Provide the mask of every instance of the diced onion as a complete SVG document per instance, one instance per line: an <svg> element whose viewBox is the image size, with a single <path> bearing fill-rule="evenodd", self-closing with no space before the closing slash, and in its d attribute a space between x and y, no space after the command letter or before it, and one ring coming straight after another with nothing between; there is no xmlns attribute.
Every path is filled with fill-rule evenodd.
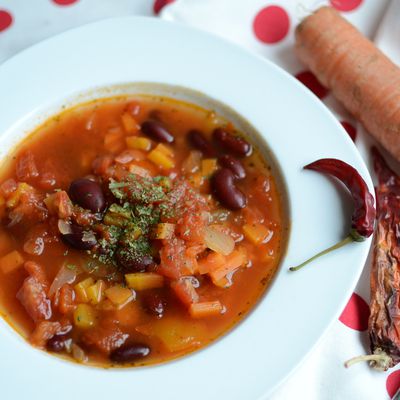
<svg viewBox="0 0 400 400"><path fill-rule="evenodd" d="M64 284L69 283L69 284L74 282L78 273L75 269L71 269L66 266L66 264L64 264L60 269L58 272L51 285L48 293L49 297L53 296Z"/></svg>
<svg viewBox="0 0 400 400"><path fill-rule="evenodd" d="M69 224L65 221L61 219L59 220L58 221L58 228L61 234L63 235L70 234L72 233L72 229L70 224Z"/></svg>
<svg viewBox="0 0 400 400"><path fill-rule="evenodd" d="M204 241L208 248L214 251L223 255L229 255L233 251L235 244L234 240L229 235L225 233L220 231L213 226L209 226L205 228L204 237Z"/></svg>
<svg viewBox="0 0 400 400"><path fill-rule="evenodd" d="M202 156L201 152L196 150L192 150L194 151L191 151L188 157L183 161L182 168L182 172L185 174L193 173L199 170Z"/></svg>
<svg viewBox="0 0 400 400"><path fill-rule="evenodd" d="M87 362L88 358L84 351L81 347L74 343L73 343L71 347L72 352L72 356L76 361L84 363L85 362Z"/></svg>

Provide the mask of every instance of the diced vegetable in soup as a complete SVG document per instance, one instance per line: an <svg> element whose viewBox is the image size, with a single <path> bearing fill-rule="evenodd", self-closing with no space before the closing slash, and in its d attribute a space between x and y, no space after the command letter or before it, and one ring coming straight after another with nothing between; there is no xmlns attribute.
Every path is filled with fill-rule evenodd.
<svg viewBox="0 0 400 400"><path fill-rule="evenodd" d="M285 240L285 226L282 206L275 180L266 161L248 139L229 122L209 111L177 100L142 95L134 98L123 97L99 100L72 108L49 120L20 144L5 160L0 177L0 302L2 314L33 346L84 363L107 366L153 364L176 358L205 346L228 331L252 308L268 286L278 266Z"/></svg>

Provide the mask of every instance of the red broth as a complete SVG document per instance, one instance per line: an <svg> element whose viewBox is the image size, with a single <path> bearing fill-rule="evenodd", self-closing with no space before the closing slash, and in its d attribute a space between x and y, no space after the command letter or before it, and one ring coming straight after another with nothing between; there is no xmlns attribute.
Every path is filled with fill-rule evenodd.
<svg viewBox="0 0 400 400"><path fill-rule="evenodd" d="M260 298L277 270L285 246L286 228L282 200L268 162L231 123L209 111L188 103L162 97L138 96L133 98L121 97L99 100L74 107L48 120L12 151L2 169L0 179L0 304L3 317L34 346L80 362L104 366L125 366L153 364L173 359L205 346L225 333L241 320Z"/></svg>

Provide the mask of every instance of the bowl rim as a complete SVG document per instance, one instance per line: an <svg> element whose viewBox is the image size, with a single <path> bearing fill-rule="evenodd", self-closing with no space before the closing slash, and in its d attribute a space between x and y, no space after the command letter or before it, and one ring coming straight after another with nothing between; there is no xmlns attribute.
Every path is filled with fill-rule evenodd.
<svg viewBox="0 0 400 400"><path fill-rule="evenodd" d="M321 177L301 173L301 167L310 156L335 155L353 164L361 172L371 190L372 182L362 159L339 123L318 99L287 73L270 62L211 34L179 24L149 18L132 16L108 19L79 27L46 40L27 49L0 65L0 83L5 89L0 95L0 109L6 110L5 117L0 120L0 141L3 145L2 157L7 149L6 141L32 116L59 100L79 91L129 81L150 81L172 85L178 84L196 90L201 89L208 96L226 104L248 120L262 135L277 158L286 182L293 221L288 251L274 284L257 308L245 319L246 323L236 328L221 340L190 356L146 369L108 370L106 375L102 370L78 367L71 363L58 367L52 362L55 358L36 351L28 352L21 350L12 364L0 360L0 371L5 372L10 390L13 379L7 371L16 371L18 361L25 360L28 368L39 371L43 368L51 374L56 370L72 375L79 388L84 386L81 374L92 383L97 382L96 391L102 397L109 391L107 384L118 382L122 390L133 386L126 376L141 375L140 381L135 381L134 388L155 398L162 393L160 385L151 385L155 377L160 377L158 370L163 370L163 381L174 385L174 399L183 399L189 389L197 382L189 373L191 368L197 369L197 379L200 375L210 383L197 388L192 398L213 397L221 390L230 398L261 398L272 392L300 363L321 338L345 304L360 274L368 253L371 239L324 258L319 269L309 269L298 275L287 274L286 267L295 259L301 259L307 252L302 249L293 254L293 243L304 243L299 233L313 231L305 224L307 217L313 222L323 214L310 194L301 196L302 190L319 188L321 198L335 214L344 206L335 189ZM274 313L288 311L293 321L302 322L295 311L301 314L304 305L327 311L325 315L320 315L313 325L306 327L301 341L287 329L290 325ZM300 297L298 289L314 290L316 296L324 293L315 285L330 281L336 277L341 279L342 286L329 293L334 299L315 305L309 292ZM279 351L262 345L260 332L254 332L254 327L265 329L272 344L281 340L295 346L288 351L282 349L285 360L278 357ZM341 233L343 224L325 215L332 226L332 232L321 231L315 246L321 247ZM240 93L232 92L219 80L208 82L216 76L233 85L239 75L241 80ZM0 350L10 352L7 346L16 343L11 336L0 332ZM297 128L305 137L301 140L290 133L291 143L281 134L283 127L288 130ZM285 158L288 143L298 145L299 149L308 144L307 154L300 154L295 151ZM123 53L127 49L146 52L146 63ZM282 113L286 105L290 111L291 118L283 119L278 126L275 113ZM256 104L268 104L271 121L266 121L262 110L257 110ZM283 333L279 335L267 329L277 321L282 322ZM190 49L203 50L210 59L219 61L212 65ZM228 367L236 358L240 365L233 371L217 370L223 366ZM346 263L346 258L355 264L354 270L346 271L338 262ZM160 56L168 70L169 74L154 67ZM276 292L279 285L288 292L280 303ZM23 75L27 64L35 76L35 82ZM318 139L317 128L326 130L324 140ZM124 62L134 62L133 71L120 63ZM238 344L249 338L246 343L247 350L238 348ZM259 369L265 369L269 375L263 380ZM147 52L145 47L158 50L156 55ZM63 80L54 75L54 71L63 72ZM273 126L277 127L277 134L266 131ZM168 53L157 36L168 44ZM273 98L266 89L275 89ZM45 393L51 394L52 383ZM265 318L262 314L266 309L269 313ZM63 56L65 51L69 54L68 60ZM229 70L234 64L238 71ZM73 65L83 60L82 66ZM312 117L316 126L309 124ZM235 349L235 358L229 351ZM112 71L113 79L105 66ZM269 361L261 356L271 356ZM182 65L183 61L189 72Z"/></svg>

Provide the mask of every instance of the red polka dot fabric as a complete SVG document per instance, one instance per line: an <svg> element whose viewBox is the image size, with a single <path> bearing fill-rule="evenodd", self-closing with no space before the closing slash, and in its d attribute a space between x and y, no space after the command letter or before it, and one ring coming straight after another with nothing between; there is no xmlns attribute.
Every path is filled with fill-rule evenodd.
<svg viewBox="0 0 400 400"><path fill-rule="evenodd" d="M367 302L360 296L356 293L353 293L350 299L342 313L339 319L344 325L354 330L361 331L367 330L368 326L368 320L370 311Z"/></svg>
<svg viewBox="0 0 400 400"><path fill-rule="evenodd" d="M362 127L336 102L328 88L324 87L296 58L293 51L294 41L294 31L298 22L320 5L330 5L356 26L366 35L372 38L380 22L380 30L391 15L395 25L391 29L393 41L399 25L400 5L395 13L392 6L400 1L394 0L382 23L381 18L385 13L389 0L327 0L323 1L307 0L152 0L41 0L27 6L27 0L0 1L0 63L32 44L75 26L105 18L133 14L155 16L197 27L222 36L274 62L283 68L316 96L319 101L329 108L362 153L367 144ZM385 373L378 373L371 370L366 363L356 365L346 371L343 366L344 361L355 356L368 353L369 282L366 270L336 322L332 325L322 341L303 364L268 400L292 399L323 400L388 400L396 394L400 387L400 370L391 370ZM312 322L312 310L305 310L307 318L303 327L296 327L298 335L306 334L306 325ZM340 285L340 282L322 282L327 288L328 297L330 285Z"/></svg>
<svg viewBox="0 0 400 400"><path fill-rule="evenodd" d="M67 6L72 5L78 2L80 0L52 0L56 5L63 6Z"/></svg>
<svg viewBox="0 0 400 400"><path fill-rule="evenodd" d="M6 31L6 30L10 28L13 22L13 17L11 13L11 12L8 11L3 9L0 9L0 32Z"/></svg>
<svg viewBox="0 0 400 400"><path fill-rule="evenodd" d="M283 40L288 34L290 26L290 20L287 12L283 7L271 5L264 8L257 13L254 19L253 25L254 33L257 39L266 44L274 44Z"/></svg>
<svg viewBox="0 0 400 400"><path fill-rule="evenodd" d="M330 3L336 10L346 12L355 10L361 5L362 1L363 0L330 0Z"/></svg>
<svg viewBox="0 0 400 400"><path fill-rule="evenodd" d="M321 84L312 72L308 71L303 71L296 74L295 77L320 99L322 99L326 97L329 91Z"/></svg>

